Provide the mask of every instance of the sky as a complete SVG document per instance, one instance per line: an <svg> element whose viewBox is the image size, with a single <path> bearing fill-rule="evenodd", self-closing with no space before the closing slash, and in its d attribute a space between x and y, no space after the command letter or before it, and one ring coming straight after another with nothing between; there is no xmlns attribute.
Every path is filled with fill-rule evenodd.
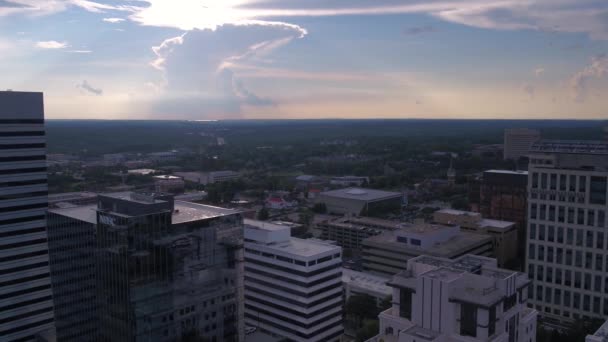
<svg viewBox="0 0 608 342"><path fill-rule="evenodd" d="M0 0L0 89L44 91L47 119L153 119L204 120L213 119L378 118L607 119L608 111L608 1L601 0Z"/></svg>

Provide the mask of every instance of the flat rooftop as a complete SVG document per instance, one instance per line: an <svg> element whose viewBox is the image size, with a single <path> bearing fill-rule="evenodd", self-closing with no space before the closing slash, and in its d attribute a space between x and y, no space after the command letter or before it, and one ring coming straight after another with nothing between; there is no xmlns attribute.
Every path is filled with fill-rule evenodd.
<svg viewBox="0 0 608 342"><path fill-rule="evenodd" d="M262 230L273 231L289 230L290 228L291 227L285 225L273 223L271 222L263 221L248 219L244 219L244 223L247 228Z"/></svg>
<svg viewBox="0 0 608 342"><path fill-rule="evenodd" d="M355 271L350 269L343 268L342 273L342 282L350 284L357 287L362 288L376 292L385 294L389 297L392 293L392 288L386 284L390 281L390 278L386 278L378 275Z"/></svg>
<svg viewBox="0 0 608 342"><path fill-rule="evenodd" d="M397 231L387 231L378 235L367 238L363 240L363 244L370 243L377 246L382 245L396 249L401 249L405 253L415 255L426 254L443 257L450 257L474 246L478 246L486 243L490 243L493 241L493 237L486 235L461 231L453 237L443 242L434 245L426 249L424 249L396 241L397 235Z"/></svg>
<svg viewBox="0 0 608 342"><path fill-rule="evenodd" d="M291 237L289 240L268 244L252 242L253 245L259 245L269 249L282 252L290 255L302 257L311 257L327 252L338 252L342 249L334 244L324 240L310 239L303 239ZM281 228L285 230L285 227Z"/></svg>
<svg viewBox="0 0 608 342"><path fill-rule="evenodd" d="M97 204L89 204L89 205L70 207L72 208L52 209L48 210L49 213L53 213L68 217L93 224L97 224L97 215L96 217Z"/></svg>
<svg viewBox="0 0 608 342"><path fill-rule="evenodd" d="M486 173L505 174L514 175L528 175L528 171L516 170L518 171L508 170L499 170L494 169L490 170L487 170L483 172Z"/></svg>
<svg viewBox="0 0 608 342"><path fill-rule="evenodd" d="M67 193L63 193L49 194L48 196L49 202L64 201L83 199L90 199L95 198L97 197L97 193L91 192L71 192Z"/></svg>
<svg viewBox="0 0 608 342"><path fill-rule="evenodd" d="M172 215L172 224L179 224L235 214L239 212L235 210L182 201L175 201L175 209ZM73 218L79 220L91 223L96 224L96 216L97 204L89 204L91 205L79 206L70 208L54 209L48 210L50 212Z"/></svg>
<svg viewBox="0 0 608 342"><path fill-rule="evenodd" d="M357 200L366 201L374 201L393 198L402 196L402 194L397 192L392 192L380 190L371 189L363 188L349 188L327 191L320 194L326 196L338 198Z"/></svg>
<svg viewBox="0 0 608 342"><path fill-rule="evenodd" d="M540 140L532 145L529 152L550 153L581 154L608 155L608 141L578 140Z"/></svg>

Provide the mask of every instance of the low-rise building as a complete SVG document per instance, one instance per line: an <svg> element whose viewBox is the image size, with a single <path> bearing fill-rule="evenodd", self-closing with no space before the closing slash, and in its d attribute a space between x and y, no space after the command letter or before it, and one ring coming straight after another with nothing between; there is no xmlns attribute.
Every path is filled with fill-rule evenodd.
<svg viewBox="0 0 608 342"><path fill-rule="evenodd" d="M393 306L379 314L380 325L379 334L367 342L389 341L394 342L527 342L536 341L536 331L537 311L527 307L528 289L530 282L526 274L498 268L494 259L471 255L467 255L455 260L426 256L422 256L409 260L407 270L395 275L389 284L393 289Z"/></svg>
<svg viewBox="0 0 608 342"><path fill-rule="evenodd" d="M49 208L57 208L76 205L76 206L96 203L97 199L97 194L93 192L70 192L68 193L63 193L51 194L48 196L49 202Z"/></svg>
<svg viewBox="0 0 608 342"><path fill-rule="evenodd" d="M172 193L174 194L179 193L183 193L185 188L185 183L183 178L177 176L167 175L160 175L158 176L154 176L155 191L158 193Z"/></svg>
<svg viewBox="0 0 608 342"><path fill-rule="evenodd" d="M517 226L515 222L487 219L483 218L480 213L450 209L442 209L434 213L434 222L442 224L455 224L460 226L461 230L469 231L475 233L485 234L493 237L495 253L499 267L513 266L518 258L518 233Z"/></svg>
<svg viewBox="0 0 608 342"><path fill-rule="evenodd" d="M378 306L384 301L391 298L392 292L392 288L386 284L390 281L390 278L368 273L355 271L343 267L342 274L342 281L344 289L345 301L352 296L361 295L368 295L374 298Z"/></svg>
<svg viewBox="0 0 608 342"><path fill-rule="evenodd" d="M397 192L393 192L363 188L347 188L343 189L333 190L320 193L316 198L316 203L325 203L328 213L335 214L344 214L370 216L380 215L384 213L399 210L403 203L403 194Z"/></svg>
<svg viewBox="0 0 608 342"><path fill-rule="evenodd" d="M378 235L386 231L393 231L401 227L403 223L394 221L380 219L367 217L344 217L325 221L317 223L317 227L321 232L321 238L327 240L333 240L339 245L344 248L359 250L362 248L362 241L367 238L373 236Z"/></svg>
<svg viewBox="0 0 608 342"><path fill-rule="evenodd" d="M248 325L291 341L338 341L343 332L342 317L343 292L342 288L341 247L320 240L291 238L289 227L264 222L245 219L245 321Z"/></svg>
<svg viewBox="0 0 608 342"><path fill-rule="evenodd" d="M331 185L344 186L346 187L355 186L359 187L369 183L369 178L367 177L353 176L343 176L341 177L335 177L331 178L330 183Z"/></svg>
<svg viewBox="0 0 608 342"><path fill-rule="evenodd" d="M608 321L605 321L599 329L591 335L587 335L585 339L585 342L604 342L608 340Z"/></svg>
<svg viewBox="0 0 608 342"><path fill-rule="evenodd" d="M451 259L470 254L494 257L493 238L485 235L461 231L459 225L447 225L424 223L414 223L412 224L405 224L397 230L386 232L363 240L363 268L367 271L391 276L407 269L407 260L422 255L429 255Z"/></svg>
<svg viewBox="0 0 608 342"><path fill-rule="evenodd" d="M190 182L204 185L233 180L240 178L240 174L236 172L232 171L215 171L211 172L175 172L174 175L181 177L185 180Z"/></svg>

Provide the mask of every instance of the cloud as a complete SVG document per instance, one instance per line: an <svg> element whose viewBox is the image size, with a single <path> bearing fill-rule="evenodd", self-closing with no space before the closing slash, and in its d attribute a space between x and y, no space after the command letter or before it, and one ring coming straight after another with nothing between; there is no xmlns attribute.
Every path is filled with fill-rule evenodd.
<svg viewBox="0 0 608 342"><path fill-rule="evenodd" d="M527 96L529 100L530 100L534 99L535 95L535 88L532 84L526 83L522 85L522 90Z"/></svg>
<svg viewBox="0 0 608 342"><path fill-rule="evenodd" d="M239 118L245 106L260 107L275 106L275 101L254 91L252 85L256 83L238 75L242 70L255 71L264 59L293 40L301 37L302 30L293 26L256 24L251 23L247 25L233 25L227 24L217 27L215 31L207 29L203 30L194 29L181 35L169 38L152 48L155 58L150 65L161 73L161 79L155 99L150 99L149 108L150 113L159 113L163 110L178 116L192 115L198 118L211 118L222 117Z"/></svg>
<svg viewBox="0 0 608 342"><path fill-rule="evenodd" d="M337 0L318 1L312 0L294 0L290 1L268 0L206 0L203 5L199 0L181 0L178 5L174 0L147 0L150 6L137 8L130 18L144 25L180 28L187 31L194 28L205 29L214 29L224 24L242 24L253 21L268 23L277 18L284 20L294 17L310 17L331 16L405 14L414 13L427 14L446 21L481 28L501 30L513 30L528 29L545 31L586 33L593 39L608 39L608 27L605 23L608 10L608 3L596 0L559 1L553 0L414 0L406 2L393 0L371 1L354 0L346 2Z"/></svg>
<svg viewBox="0 0 608 342"><path fill-rule="evenodd" d="M539 77L543 75L545 71L545 69L541 67L534 69L534 73L536 77Z"/></svg>
<svg viewBox="0 0 608 342"><path fill-rule="evenodd" d="M99 96L103 94L103 90L99 88L94 88L93 86L89 84L87 80L85 80L81 83L79 85L78 83L76 87L85 91L92 94Z"/></svg>
<svg viewBox="0 0 608 342"><path fill-rule="evenodd" d="M404 30L403 33L407 35L418 35L428 33L432 33L438 31L433 26L428 25L424 26L411 27Z"/></svg>
<svg viewBox="0 0 608 342"><path fill-rule="evenodd" d="M49 41L40 41L35 44L36 48L47 49L62 49L67 47L69 45L65 42L60 42L53 40Z"/></svg>
<svg viewBox="0 0 608 342"><path fill-rule="evenodd" d="M602 78L608 74L608 57L605 53L601 55L593 56L590 61L590 64L584 67L583 69L576 73L571 77L569 82L573 99L578 102L584 102L588 94L589 88L589 82L590 80Z"/></svg>
<svg viewBox="0 0 608 342"><path fill-rule="evenodd" d="M112 23L119 23L124 21L127 19L119 18L103 18L104 23L105 22Z"/></svg>
<svg viewBox="0 0 608 342"><path fill-rule="evenodd" d="M69 51L65 51L69 53L82 54L89 54L93 52L90 50L67 50Z"/></svg>

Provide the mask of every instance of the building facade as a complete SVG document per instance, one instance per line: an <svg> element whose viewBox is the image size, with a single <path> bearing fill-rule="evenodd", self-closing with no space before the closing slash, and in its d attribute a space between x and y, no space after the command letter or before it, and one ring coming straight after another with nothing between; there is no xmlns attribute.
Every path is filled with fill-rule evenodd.
<svg viewBox="0 0 608 342"><path fill-rule="evenodd" d="M0 341L30 341L37 334L53 327L53 311L52 292L50 278L45 214L48 204L48 196L43 99L43 93L9 92L0 92L0 185L2 189L2 197L0 201Z"/></svg>
<svg viewBox="0 0 608 342"><path fill-rule="evenodd" d="M269 224L259 221L245 220L245 320L247 324L268 333L293 341L338 341L343 333L342 317L343 293L342 285L341 248L335 245L318 240L308 240L290 237L290 228Z"/></svg>
<svg viewBox="0 0 608 342"><path fill-rule="evenodd" d="M243 306L242 220L240 213L232 210L174 200L171 195L161 194L114 193L99 195L97 205L50 210L48 217L53 238L50 242L53 288L55 297L72 303L71 307L59 302L55 309L59 318L57 322L57 337L66 336L65 341L87 341L89 335L74 336L74 332L83 331L92 323L97 328L91 339L95 341L172 341L197 338L207 341L242 341L244 337ZM90 229L94 230L94 248L88 248L91 240ZM94 288L90 288L90 277L94 278ZM92 261L94 267L83 268Z"/></svg>
<svg viewBox="0 0 608 342"><path fill-rule="evenodd" d="M557 324L579 318L608 318L608 250L606 214L608 210L608 141L566 141L544 140L534 144L531 152L529 176L527 260L526 269L533 282L530 301L542 315L544 322Z"/></svg>
<svg viewBox="0 0 608 342"><path fill-rule="evenodd" d="M523 128L518 128L516 129L506 129L504 133L504 151L503 156L505 160L517 160L522 157L526 157L530 148L534 142L538 141L541 136L538 130Z"/></svg>
<svg viewBox="0 0 608 342"><path fill-rule="evenodd" d="M363 247L362 243L364 239L373 236L378 235L386 231L394 231L403 225L399 222L366 217L344 217L325 221L317 223L317 227L321 232L321 238L325 240L330 240L334 241L340 246L346 249L350 249L359 251Z"/></svg>
<svg viewBox="0 0 608 342"><path fill-rule="evenodd" d="M78 207L59 209L52 209L47 213L49 248L49 252L55 320L56 337L58 341L69 342L95 342L98 334L97 303L95 275L96 267L95 261L96 239L96 204L90 204Z"/></svg>
<svg viewBox="0 0 608 342"><path fill-rule="evenodd" d="M342 268L342 280L344 291L345 302L352 296L363 295L367 295L372 297L376 300L376 304L379 308L383 302L391 299L392 293L391 287L387 285L390 281L390 277L386 277L364 272L360 272L345 268Z"/></svg>
<svg viewBox="0 0 608 342"><path fill-rule="evenodd" d="M456 258L468 254L482 255L490 257L494 256L493 238L485 235L460 231L460 227L456 225L449 225L418 223L406 225L395 231L387 232L363 240L363 269L368 272L386 276L392 276L407 269L407 260L422 255L430 255L447 258Z"/></svg>
<svg viewBox="0 0 608 342"><path fill-rule="evenodd" d="M483 174L480 186L480 196L479 211L484 218L515 222L517 225L519 245L518 250L518 255L521 260L525 260L525 246L524 242L526 238L527 224L527 199L528 171L487 170Z"/></svg>
<svg viewBox="0 0 608 342"><path fill-rule="evenodd" d="M495 220L483 218L479 213L450 209L442 209L434 213L433 218L434 222L442 224L455 224L460 226L461 230L491 236L493 240L495 255L499 267L516 267L518 264L518 233L516 223L507 221Z"/></svg>
<svg viewBox="0 0 608 342"><path fill-rule="evenodd" d="M536 327L537 311L526 307L528 288L530 281L525 274L497 268L494 259L468 255L454 260L425 256L421 256L409 261L407 270L394 276L390 284L393 288L393 306L380 314L380 334L368 342L392 341L399 342L433 341L438 342L450 341L459 342L536 342Z"/></svg>
<svg viewBox="0 0 608 342"><path fill-rule="evenodd" d="M165 175L160 175L158 176L154 176L154 180L155 190L158 193L170 193L174 194L183 193L185 188L185 183L183 178L177 176Z"/></svg>
<svg viewBox="0 0 608 342"><path fill-rule="evenodd" d="M314 200L318 203L324 203L327 208L327 212L331 214L373 216L380 215L385 213L399 210L403 203L403 194L399 193L364 188L344 188L346 189L333 190L320 193Z"/></svg>

